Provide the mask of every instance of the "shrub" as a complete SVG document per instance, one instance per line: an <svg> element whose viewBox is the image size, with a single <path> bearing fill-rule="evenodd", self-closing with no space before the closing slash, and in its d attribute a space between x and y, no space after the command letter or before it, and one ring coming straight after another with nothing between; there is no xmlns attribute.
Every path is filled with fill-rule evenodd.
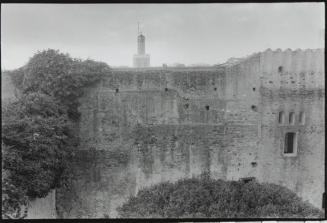
<svg viewBox="0 0 327 223"><path fill-rule="evenodd" d="M267 218L271 217L282 218L324 217L322 211L303 201L293 192L286 188L278 185L265 183L261 184L255 181L246 183L242 181L231 181L215 180L208 178L203 178L199 179L193 178L181 180L175 183L165 182L139 191L137 195L132 197L118 209L120 216L126 218L151 218L155 217L170 218L197 218L201 217L210 218Z"/></svg>

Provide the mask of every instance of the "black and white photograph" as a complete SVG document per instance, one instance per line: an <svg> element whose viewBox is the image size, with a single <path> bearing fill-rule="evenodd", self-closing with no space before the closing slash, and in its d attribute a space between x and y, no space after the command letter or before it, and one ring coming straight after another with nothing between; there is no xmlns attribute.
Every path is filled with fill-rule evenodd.
<svg viewBox="0 0 327 223"><path fill-rule="evenodd" d="M1 3L1 85L2 219L130 219L188 221L259 221L326 221L325 208L325 32L325 2L303 2L227 3L217 2L159 3L70 3Z"/></svg>

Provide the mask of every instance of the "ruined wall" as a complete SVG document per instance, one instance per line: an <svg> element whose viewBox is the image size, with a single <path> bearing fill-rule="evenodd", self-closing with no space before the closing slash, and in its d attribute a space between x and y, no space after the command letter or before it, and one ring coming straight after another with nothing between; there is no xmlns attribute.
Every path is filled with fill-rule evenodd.
<svg viewBox="0 0 327 223"><path fill-rule="evenodd" d="M204 172L208 173L214 178L229 180L237 180L244 177L255 177L262 182L271 182L286 186L321 209L324 180L325 135L324 104L325 97L324 74L324 50L272 51L268 50L250 56L237 64L225 67L183 68L116 69L96 86L87 89L80 101L81 120L78 127L81 140L81 144L73 162L72 177L67 187L58 189L43 200L33 201L28 217L33 218L53 218L55 209L59 218L118 218L116 208L142 187L165 181L175 181L181 178L197 176ZM295 132L297 136L296 155L284 155L285 132ZM285 112L284 123L279 123L278 116L280 111ZM289 112L295 113L294 125L289 123ZM304 112L304 122L299 121L300 112ZM3 96L13 94L2 88ZM2 78L2 86L9 87L5 83Z"/></svg>

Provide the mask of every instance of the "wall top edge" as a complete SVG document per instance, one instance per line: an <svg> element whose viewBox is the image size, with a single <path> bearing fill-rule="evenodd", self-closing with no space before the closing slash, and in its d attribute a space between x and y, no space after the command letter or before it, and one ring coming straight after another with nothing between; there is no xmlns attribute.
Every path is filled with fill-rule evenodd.
<svg viewBox="0 0 327 223"><path fill-rule="evenodd" d="M312 48L303 49L299 48L295 49L288 48L283 50L280 48L275 49L277 50L271 50L273 49L269 48L264 51L261 51L257 53L272 52L308 52L306 51L311 52L324 51L324 48L318 48L310 49Z"/></svg>
<svg viewBox="0 0 327 223"><path fill-rule="evenodd" d="M213 71L218 70L222 67L218 66L207 66L203 67L154 67L138 68L130 67L126 68L122 68L112 67L112 71L131 71L135 72L146 71L185 71L204 70L208 70Z"/></svg>
<svg viewBox="0 0 327 223"><path fill-rule="evenodd" d="M314 55L324 54L325 49L323 48L316 48L312 49L308 48L306 49L302 49L298 48L294 50L295 49L288 48L283 50L280 48L273 50L270 48L269 48L264 51L256 52L239 59L238 61L230 64L227 64L224 66L229 67L233 67L244 63L254 58L263 57L270 55L277 54L288 54L286 55L295 54L316 54Z"/></svg>

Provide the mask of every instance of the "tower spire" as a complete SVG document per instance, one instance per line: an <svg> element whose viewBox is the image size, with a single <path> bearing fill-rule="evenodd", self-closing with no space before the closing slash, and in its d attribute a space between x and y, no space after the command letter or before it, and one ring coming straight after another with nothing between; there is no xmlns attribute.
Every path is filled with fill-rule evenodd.
<svg viewBox="0 0 327 223"><path fill-rule="evenodd" d="M142 34L142 32L140 26L140 22L138 20L138 35Z"/></svg>
<svg viewBox="0 0 327 223"><path fill-rule="evenodd" d="M145 49L145 37L140 29L140 23L139 21L137 22L138 28L137 45L137 53L138 54L134 55L134 66L137 67L149 67L150 65L150 58L148 54L146 54Z"/></svg>

